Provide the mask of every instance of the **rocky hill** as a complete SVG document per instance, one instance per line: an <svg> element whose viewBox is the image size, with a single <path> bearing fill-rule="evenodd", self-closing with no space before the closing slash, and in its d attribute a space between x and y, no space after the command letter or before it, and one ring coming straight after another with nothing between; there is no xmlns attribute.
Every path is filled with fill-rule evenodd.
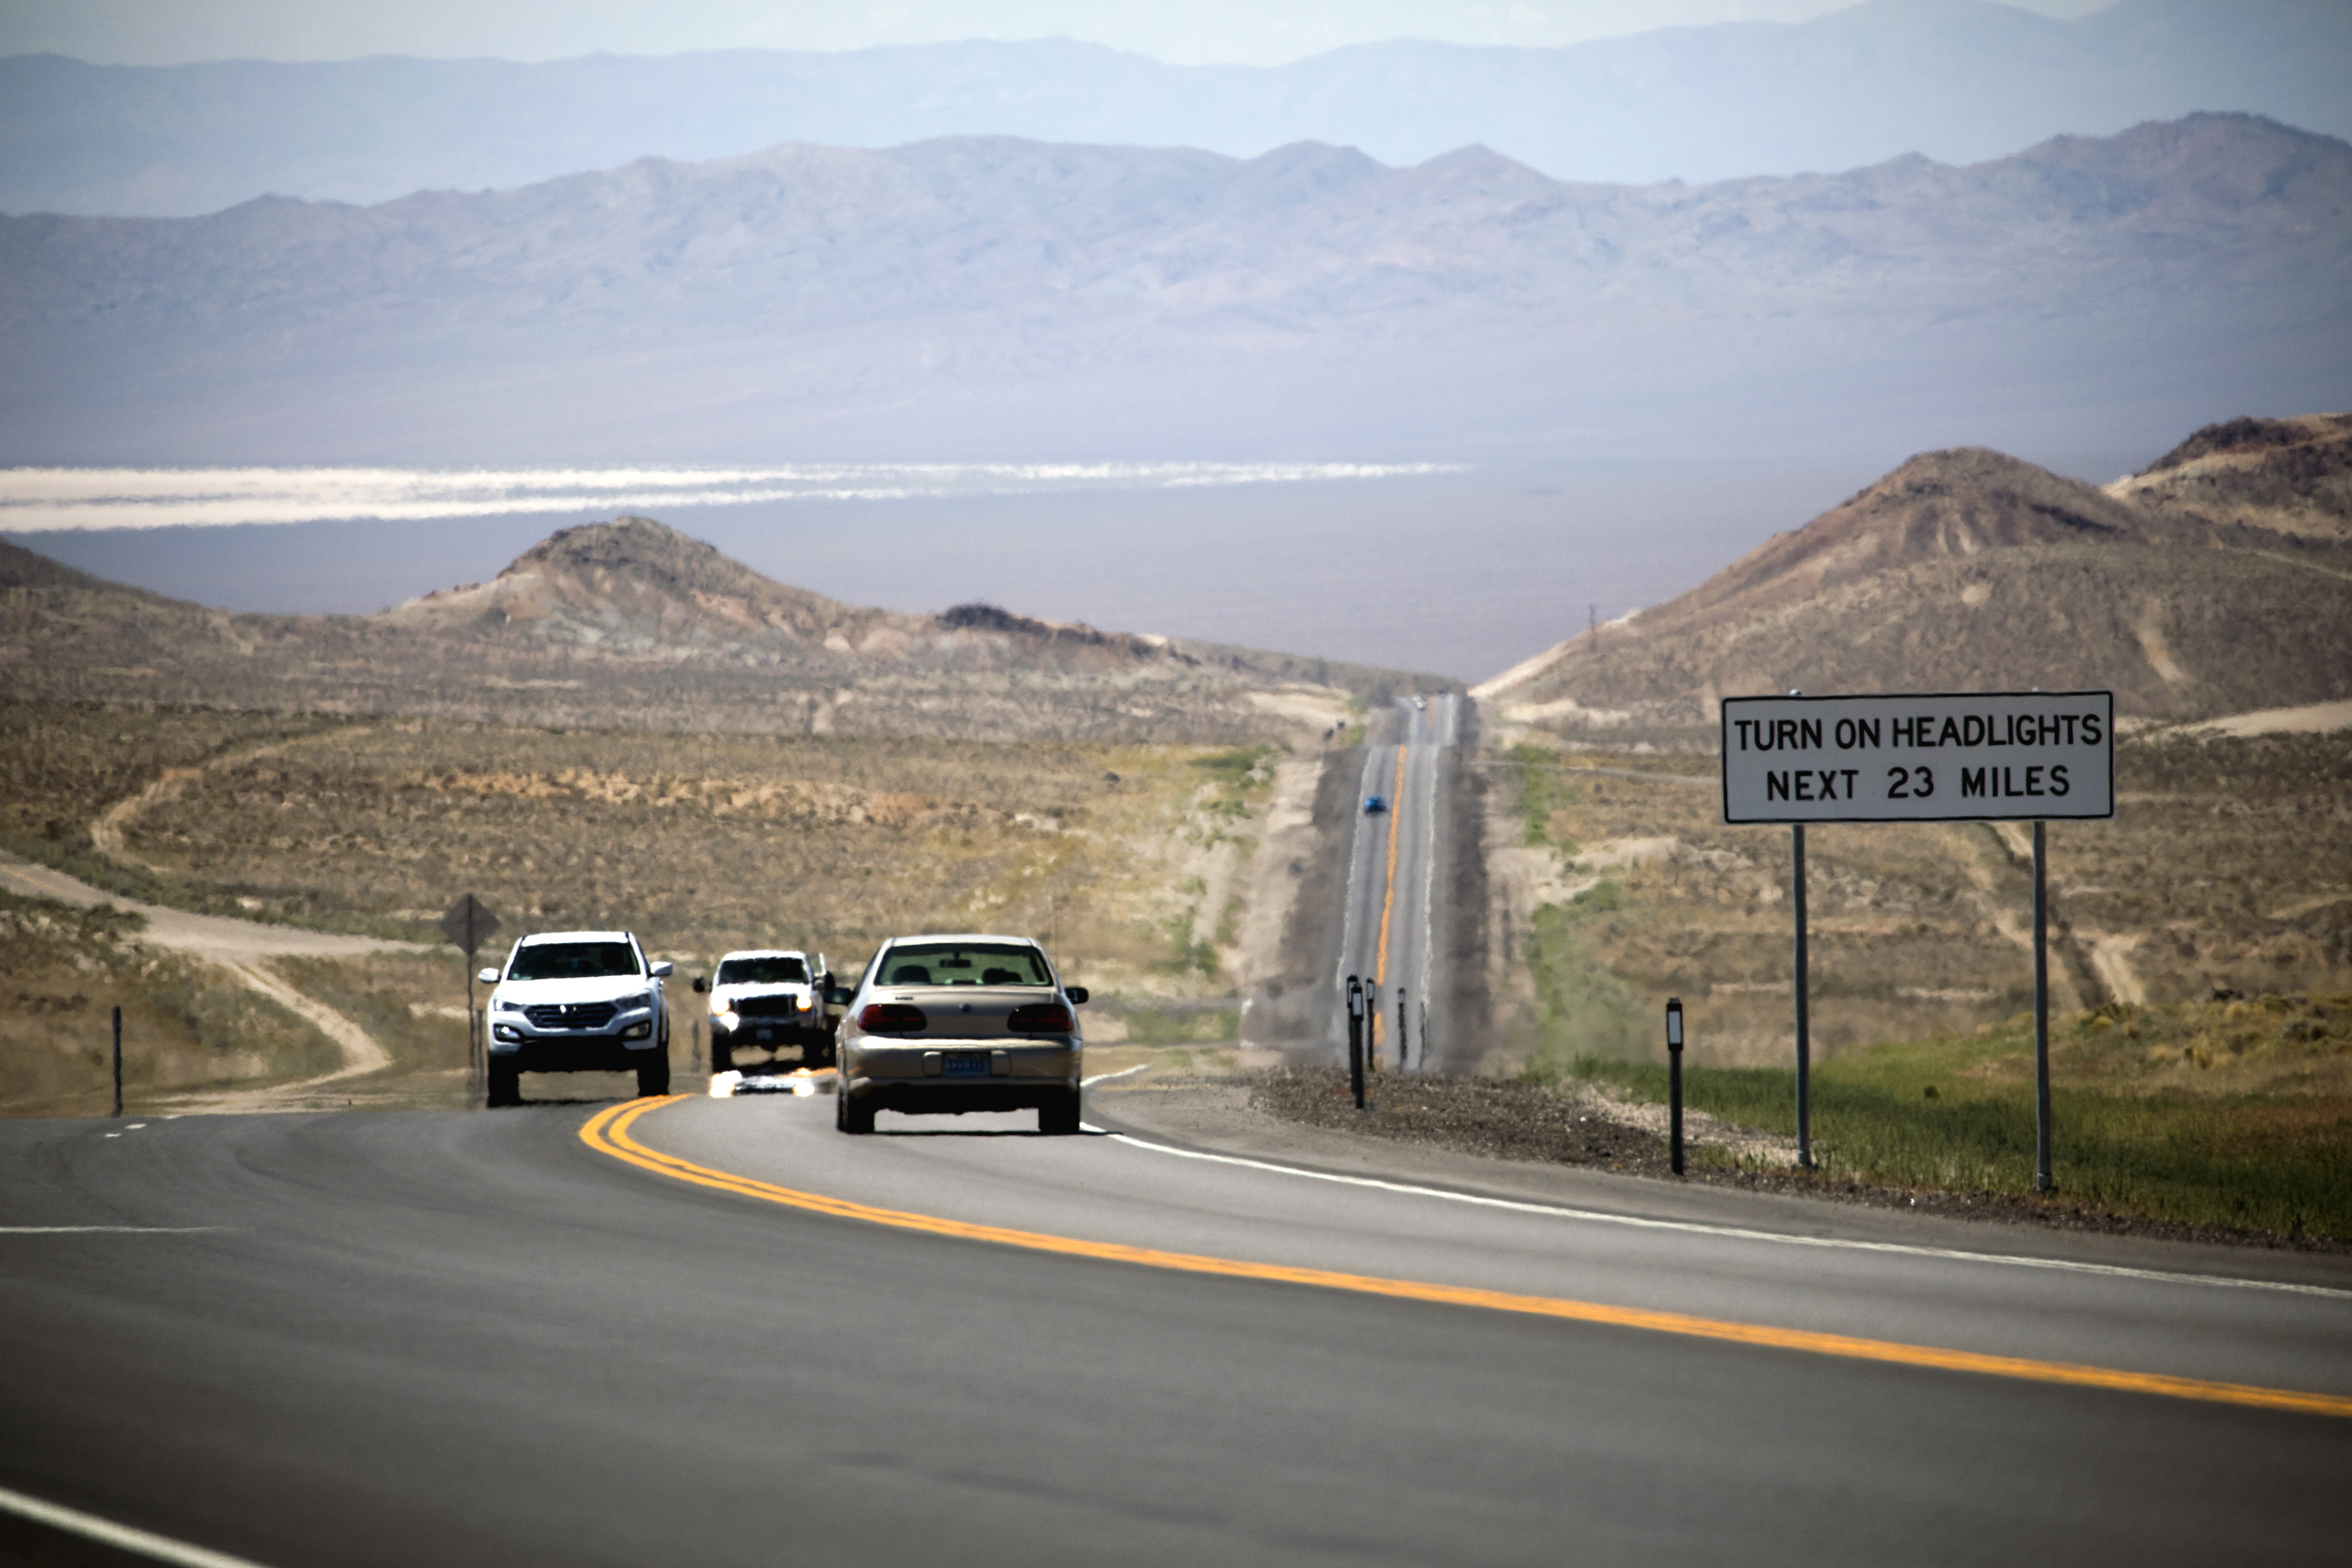
<svg viewBox="0 0 2352 1568"><path fill-rule="evenodd" d="M1819 692L2112 687L2122 715L2182 720L2352 698L2352 554L2311 521L2342 516L2342 416L2213 426L2147 470L2104 490L1982 448L1925 453L1799 530L1776 536L1689 594L1570 639L1475 689L1510 717L1569 731L1706 724L1723 696L1801 689Z"/></svg>
<svg viewBox="0 0 2352 1568"><path fill-rule="evenodd" d="M436 716L560 726L1076 739L1221 740L1271 736L1332 721L1354 695L1448 686L1442 679L1038 620L981 604L927 617L846 605L772 580L652 520L630 517L561 531L522 554L492 582L441 591L372 616L235 615L108 583L0 542L0 698Z"/></svg>
<svg viewBox="0 0 2352 1568"><path fill-rule="evenodd" d="M2241 418L2205 428L2143 470L2106 487L2108 495L2164 516L2267 531L2303 541L2352 543L2352 414L2322 414L2285 419Z"/></svg>

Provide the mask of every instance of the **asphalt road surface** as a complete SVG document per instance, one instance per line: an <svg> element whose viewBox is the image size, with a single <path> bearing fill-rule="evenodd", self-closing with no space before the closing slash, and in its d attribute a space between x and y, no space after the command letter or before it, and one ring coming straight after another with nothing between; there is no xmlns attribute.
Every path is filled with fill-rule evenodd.
<svg viewBox="0 0 2352 1568"><path fill-rule="evenodd" d="M1380 717L1365 752L1342 890L1345 906L1340 950L1334 973L1333 1009L1325 1033L1337 1059L1344 1060L1347 1025L1341 995L1350 974L1370 983L1375 1019L1370 1043L1386 1067L1418 1068L1444 1058L1428 1042L1445 1039L1447 1024L1435 973L1436 927L1443 901L1444 817L1440 772L1442 754L1457 742L1461 697L1439 693L1418 709L1408 698ZM1366 815L1360 804L1372 795L1383 798L1386 811Z"/></svg>
<svg viewBox="0 0 2352 1568"><path fill-rule="evenodd" d="M771 1098L465 1113L0 1123L0 1487L277 1568L307 1563L1621 1563L2344 1562L2352 1493L2352 1268L2245 1261L2256 1283L2021 1265L1883 1245L1886 1217L1741 1205L1741 1196L1593 1178L1606 1204L1573 1213L1324 1179L1108 1136L1037 1138L1029 1117L883 1118L874 1138L835 1134L827 1099ZM2336 1395L2333 1415L2134 1391L2166 1376ZM2113 1368L2117 1388L1934 1365L1939 1352ZM133 1561L0 1516L0 1561ZM1824 1332L1920 1348L1904 1361L1790 1348ZM1750 1326L1740 1339L1626 1325L1658 1310ZM1580 1303L1582 1319L1507 1303Z"/></svg>

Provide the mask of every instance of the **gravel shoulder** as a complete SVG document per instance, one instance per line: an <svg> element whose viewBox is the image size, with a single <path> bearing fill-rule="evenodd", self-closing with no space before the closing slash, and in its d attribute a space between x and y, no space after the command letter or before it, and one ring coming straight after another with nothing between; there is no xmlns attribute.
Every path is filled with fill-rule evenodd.
<svg viewBox="0 0 2352 1568"><path fill-rule="evenodd" d="M1217 1076L1141 1075L1089 1089L1087 1119L1113 1130L1179 1146L1319 1171L1612 1214L1767 1231L2352 1288L2352 1248L2337 1244L2291 1246L2283 1238L2125 1219L2065 1206L1831 1182L1771 1170L1713 1171L1673 1177L1662 1139L1538 1088L1490 1079L1407 1076L1379 1080L1372 1111L1357 1113L1346 1093L1345 1073L1335 1068L1278 1068Z"/></svg>

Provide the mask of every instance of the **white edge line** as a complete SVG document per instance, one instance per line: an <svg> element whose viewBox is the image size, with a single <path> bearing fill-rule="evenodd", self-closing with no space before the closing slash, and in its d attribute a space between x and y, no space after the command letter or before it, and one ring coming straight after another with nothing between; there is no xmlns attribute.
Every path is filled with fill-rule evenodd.
<svg viewBox="0 0 2352 1568"><path fill-rule="evenodd" d="M2204 1275L1895 1243L1798 1236L1696 1222L1664 1220L1480 1195L1373 1178L1342 1175L1243 1157L1182 1149L1109 1131L1108 1136L1130 1146L1176 1157L1229 1164L1313 1180L1571 1220L1794 1246L1894 1254L2177 1283L2274 1291L2352 1300L2352 1289L2234 1277Z"/></svg>
<svg viewBox="0 0 2352 1568"><path fill-rule="evenodd" d="M1154 1064L1146 1063L1119 1071L1082 1079L1081 1088L1122 1079L1150 1070Z"/></svg>
<svg viewBox="0 0 2352 1568"><path fill-rule="evenodd" d="M214 1226L156 1226L87 1225L68 1226L0 1226L0 1235L101 1234L194 1234L227 1230L235 1227Z"/></svg>
<svg viewBox="0 0 2352 1568"><path fill-rule="evenodd" d="M183 1542L159 1534L114 1522L93 1514L55 1504L0 1487L0 1510L100 1542L187 1568L262 1568L251 1560Z"/></svg>

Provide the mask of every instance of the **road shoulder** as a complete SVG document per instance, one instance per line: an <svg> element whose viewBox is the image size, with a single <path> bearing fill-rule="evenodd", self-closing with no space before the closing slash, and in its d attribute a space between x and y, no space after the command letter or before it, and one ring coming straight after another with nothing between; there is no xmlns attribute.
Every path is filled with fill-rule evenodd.
<svg viewBox="0 0 2352 1568"><path fill-rule="evenodd" d="M1968 1220L1528 1162L1497 1159L1286 1121L1253 1107L1245 1079L1160 1079L1148 1075L1089 1090L1087 1119L1111 1131L1179 1148L1290 1165L1323 1173L1425 1185L1455 1192L1644 1219L1744 1228L1796 1237L1880 1243L2352 1289L2352 1256L2184 1242L2134 1236L2050 1230L2015 1224Z"/></svg>

